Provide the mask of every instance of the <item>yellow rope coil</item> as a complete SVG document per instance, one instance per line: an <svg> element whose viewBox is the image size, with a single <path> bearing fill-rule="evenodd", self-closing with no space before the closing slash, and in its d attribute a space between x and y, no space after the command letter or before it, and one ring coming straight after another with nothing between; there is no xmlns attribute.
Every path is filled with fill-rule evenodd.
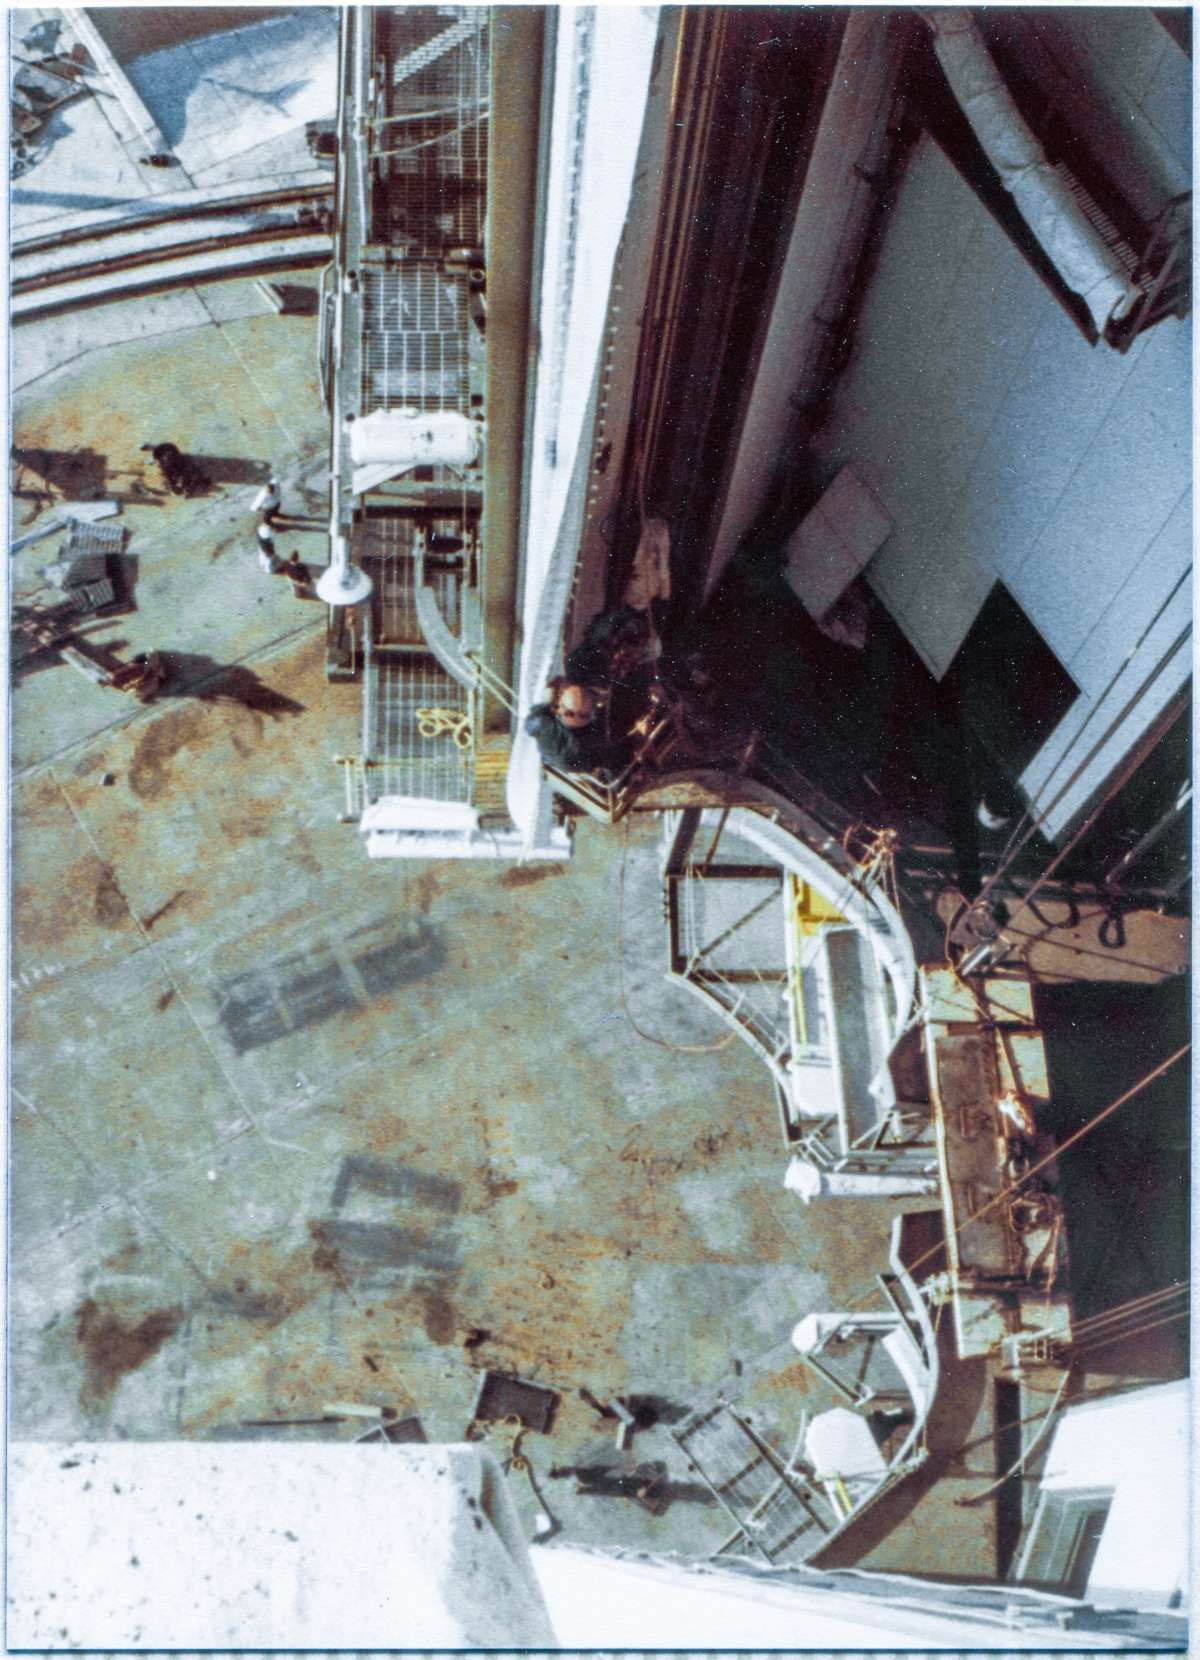
<svg viewBox="0 0 1200 1660"><path fill-rule="evenodd" d="M433 738L448 732L460 749L467 750L473 746L470 714L438 707L426 707L415 710L419 733L424 737Z"/></svg>

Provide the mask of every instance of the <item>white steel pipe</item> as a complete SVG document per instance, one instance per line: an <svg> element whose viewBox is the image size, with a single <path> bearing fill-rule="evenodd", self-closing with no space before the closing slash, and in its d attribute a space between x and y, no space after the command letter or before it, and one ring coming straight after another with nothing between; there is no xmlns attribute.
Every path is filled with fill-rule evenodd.
<svg viewBox="0 0 1200 1660"><path fill-rule="evenodd" d="M329 606L352 606L360 603L370 596L373 584L362 568L350 564L346 538L332 525L330 535L331 549L331 562L316 583L317 596Z"/></svg>

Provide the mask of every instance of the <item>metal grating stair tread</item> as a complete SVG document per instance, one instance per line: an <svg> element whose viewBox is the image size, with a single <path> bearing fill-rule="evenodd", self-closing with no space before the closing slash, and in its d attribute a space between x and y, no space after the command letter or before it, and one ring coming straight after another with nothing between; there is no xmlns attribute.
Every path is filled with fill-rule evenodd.
<svg viewBox="0 0 1200 1660"><path fill-rule="evenodd" d="M470 326L466 280L430 263L389 270L365 269L362 274L363 302L362 413L410 407L425 411L469 411L467 332Z"/></svg>
<svg viewBox="0 0 1200 1660"><path fill-rule="evenodd" d="M754 1430L725 1402L686 1421L672 1436L733 1520L739 1530L718 1555L742 1547L743 1542L771 1562L779 1562L809 1532L826 1528L806 1491L807 1483L798 1472L788 1472Z"/></svg>

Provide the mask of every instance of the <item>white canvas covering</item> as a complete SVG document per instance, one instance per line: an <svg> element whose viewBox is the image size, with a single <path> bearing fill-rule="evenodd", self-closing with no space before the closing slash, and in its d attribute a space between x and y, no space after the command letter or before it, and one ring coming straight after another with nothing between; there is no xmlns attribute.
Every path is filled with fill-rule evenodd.
<svg viewBox="0 0 1200 1660"><path fill-rule="evenodd" d="M615 6L564 14L559 28L546 197L540 333L544 353L538 376L530 458L529 508L524 538L523 640L518 684L518 718L507 781L507 808L531 849L549 838L552 799L535 742L523 729L523 720L561 663L563 623L570 597L582 532L602 345L614 260L627 215L658 32L658 7Z"/></svg>
<svg viewBox="0 0 1200 1660"><path fill-rule="evenodd" d="M386 796L366 807L361 815L360 828L363 832L382 830L453 833L468 832L478 827L479 811L466 802L432 800L401 796Z"/></svg>
<svg viewBox="0 0 1200 1660"><path fill-rule="evenodd" d="M858 1477L881 1479L887 1472L887 1465L864 1418L847 1408L837 1407L816 1416L809 1425L805 1440L805 1454L820 1476L836 1474L844 1479Z"/></svg>
<svg viewBox="0 0 1200 1660"><path fill-rule="evenodd" d="M826 1171L799 1157L792 1157L784 1177L784 1187L798 1194L806 1205L815 1197L834 1198L847 1197L892 1198L911 1196L928 1196L938 1193L937 1179L916 1174L890 1174L879 1172Z"/></svg>
<svg viewBox="0 0 1200 1660"><path fill-rule="evenodd" d="M424 412L410 408L378 410L347 424L349 452L355 467L393 467L399 471L422 465L466 466L476 458L479 448L478 425L457 411Z"/></svg>
<svg viewBox="0 0 1200 1660"><path fill-rule="evenodd" d="M565 827L551 827L543 841L531 849L519 831L479 829L480 811L469 803L387 795L364 808L358 826L367 839L366 848L369 858L424 859L496 859L566 861L571 853L570 835Z"/></svg>

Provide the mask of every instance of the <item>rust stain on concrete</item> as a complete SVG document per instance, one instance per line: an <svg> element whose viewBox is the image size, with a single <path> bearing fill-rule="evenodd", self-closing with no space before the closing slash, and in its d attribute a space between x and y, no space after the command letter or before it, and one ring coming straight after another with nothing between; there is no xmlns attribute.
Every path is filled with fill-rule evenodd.
<svg viewBox="0 0 1200 1660"><path fill-rule="evenodd" d="M401 892L401 898L404 905L414 908L422 915L427 915L434 900L440 897L446 885L439 864L432 864L417 876L406 881Z"/></svg>
<svg viewBox="0 0 1200 1660"><path fill-rule="evenodd" d="M487 1209L499 1199L515 1195L519 1190L520 1184L518 1179L512 1177L503 1179L497 1178L491 1169L487 1169L482 1172L484 1198L483 1205Z"/></svg>
<svg viewBox="0 0 1200 1660"><path fill-rule="evenodd" d="M754 1390L755 1394L778 1394L786 1397L795 1394L808 1394L810 1385L810 1375L807 1367L803 1360L796 1360L778 1371L761 1375L756 1381Z"/></svg>
<svg viewBox="0 0 1200 1660"><path fill-rule="evenodd" d="M305 1248L283 1249L269 1240L249 1244L237 1242L227 1251L206 1292L192 1306L191 1313L204 1324L203 1352L212 1359L242 1357L247 1352L247 1343L267 1342L291 1318L307 1308L327 1285L314 1254Z"/></svg>
<svg viewBox="0 0 1200 1660"><path fill-rule="evenodd" d="M330 1275L339 1288L348 1295L352 1293L339 1248L330 1243L324 1224L315 1218L306 1224L314 1245L310 1258L312 1266L317 1272Z"/></svg>
<svg viewBox="0 0 1200 1660"><path fill-rule="evenodd" d="M192 897L191 890L185 888L179 890L149 915L142 918L142 924L145 929L150 930L161 920L179 907L184 905Z"/></svg>
<svg viewBox="0 0 1200 1660"><path fill-rule="evenodd" d="M247 840L266 836L278 824L279 814L277 801L259 799L248 801L239 806L237 817L223 818L220 822L221 834L235 846Z"/></svg>
<svg viewBox="0 0 1200 1660"><path fill-rule="evenodd" d="M129 1240L119 1249L104 1259L104 1267L115 1272L124 1273L136 1272L140 1264L141 1245L135 1240Z"/></svg>
<svg viewBox="0 0 1200 1660"><path fill-rule="evenodd" d="M219 704L219 708L226 724L228 739L239 756L245 759L253 755L264 734L265 724L262 714L243 705Z"/></svg>
<svg viewBox="0 0 1200 1660"><path fill-rule="evenodd" d="M170 781L169 764L179 752L202 735L205 723L201 711L193 707L168 711L148 726L139 738L127 777L130 790L144 801L154 800L164 792Z"/></svg>
<svg viewBox="0 0 1200 1660"><path fill-rule="evenodd" d="M556 877L565 874L565 865L557 863L517 865L504 871L499 880L499 886L509 889L519 888L540 882L550 877Z"/></svg>
<svg viewBox="0 0 1200 1660"><path fill-rule="evenodd" d="M53 778L44 775L28 781L14 792L14 818L18 820L24 839L32 841L34 830L48 830L52 832L58 827L65 808L62 792Z"/></svg>
<svg viewBox="0 0 1200 1660"><path fill-rule="evenodd" d="M133 1324L113 1308L104 1309L89 1296L75 1312L77 1339L85 1354L86 1375L80 1398L85 1410L94 1410L103 1405L124 1376L145 1364L174 1335L183 1318L183 1311L178 1306L152 1311Z"/></svg>
<svg viewBox="0 0 1200 1660"><path fill-rule="evenodd" d="M446 1346L454 1342L457 1320L455 1308L446 1296L435 1290L421 1290L418 1294L421 1302L423 1325L427 1337L438 1346Z"/></svg>
<svg viewBox="0 0 1200 1660"><path fill-rule="evenodd" d="M93 903L94 914L98 922L105 927L119 926L128 913L129 907L115 876L107 867L102 867L94 890Z"/></svg>
<svg viewBox="0 0 1200 1660"><path fill-rule="evenodd" d="M106 878L111 881L111 874L97 857L90 853L72 862L61 875L35 883L17 883L13 890L13 932L27 951L33 944L49 950L59 949L62 942L77 935L81 916L94 908L99 919L100 902L99 891ZM107 926L113 924L114 916L110 913L103 918ZM123 903L119 915L126 915Z"/></svg>
<svg viewBox="0 0 1200 1660"><path fill-rule="evenodd" d="M473 1366L501 1362L519 1367L538 1364L565 1381L620 1380L624 1370L618 1346L628 1313L630 1279L620 1247L600 1238L579 1233L536 1233L526 1241L516 1242L515 1256L500 1251L481 1275L478 1255L469 1291L463 1286L457 1295L460 1331L486 1333L471 1350Z"/></svg>

